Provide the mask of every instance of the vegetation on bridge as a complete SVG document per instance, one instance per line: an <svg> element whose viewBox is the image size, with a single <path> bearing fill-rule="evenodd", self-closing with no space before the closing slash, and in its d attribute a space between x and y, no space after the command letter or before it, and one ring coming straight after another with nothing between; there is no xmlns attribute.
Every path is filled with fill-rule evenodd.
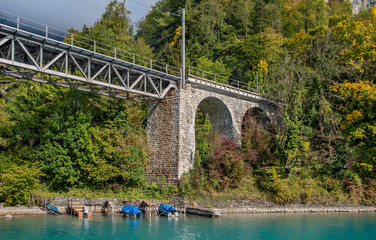
<svg viewBox="0 0 376 240"><path fill-rule="evenodd" d="M180 19L168 16L166 12L174 12L182 7L187 9L187 61L191 65L253 84L258 71L261 92L286 102L283 118L286 126L266 131L259 128L256 120L250 121L244 133L242 147L214 132L205 116L198 114L196 129L197 152L194 169L182 178L178 186L163 187L163 178L159 185L148 185L145 176L150 153L145 132L146 105L129 102L29 82L15 83L0 93L0 200L8 204L25 203L29 190L84 193L88 191L113 193L162 198L174 192L184 194L193 198L201 197L213 199L231 197L270 200L281 204L298 203L333 203L376 204L375 117L373 111L375 107L376 45L376 9L365 10L353 17L350 3L342 0L275 0L160 0L135 29L131 24L123 2L111 1L101 19L91 26L85 26L82 31L70 29L83 36L174 65L179 66L181 46L179 29Z"/></svg>

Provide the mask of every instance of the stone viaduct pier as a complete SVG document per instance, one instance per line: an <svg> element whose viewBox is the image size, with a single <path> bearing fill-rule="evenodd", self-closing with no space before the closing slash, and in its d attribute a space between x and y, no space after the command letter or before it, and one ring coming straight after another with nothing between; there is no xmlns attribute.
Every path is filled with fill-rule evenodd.
<svg viewBox="0 0 376 240"><path fill-rule="evenodd" d="M174 89L163 99L149 102L148 113L148 133L149 141L153 151L148 172L148 177L151 182L155 182L164 176L166 183L176 183L182 174L186 172L193 167L195 152L195 120L196 110L199 108L204 114L208 114L213 128L221 134L229 137L240 144L241 140L241 133L243 121L246 114L255 110L263 113L268 117L268 121L276 121L278 108L271 99L262 96L258 94L246 91L222 84L206 80L193 76L189 76L187 80L185 89Z"/></svg>

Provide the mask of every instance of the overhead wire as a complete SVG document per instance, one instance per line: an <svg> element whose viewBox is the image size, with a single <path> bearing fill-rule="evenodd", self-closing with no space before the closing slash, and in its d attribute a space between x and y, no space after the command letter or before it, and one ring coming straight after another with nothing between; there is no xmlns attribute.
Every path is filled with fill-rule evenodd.
<svg viewBox="0 0 376 240"><path fill-rule="evenodd" d="M148 12L132 7L128 6L126 7L129 8L143 13L147 14Z"/></svg>
<svg viewBox="0 0 376 240"><path fill-rule="evenodd" d="M96 14L99 15L100 15L100 13L103 9L100 8L99 5L98 1L95 1L96 4L93 4L91 1L90 3L85 0L78 0L79 3L80 1L80 3L90 7L91 8L95 10L96 10Z"/></svg>
<svg viewBox="0 0 376 240"><path fill-rule="evenodd" d="M148 6L146 5L133 0L127 0L129 1L137 4L145 7L149 8L152 6Z"/></svg>
<svg viewBox="0 0 376 240"><path fill-rule="evenodd" d="M128 2L128 1L139 5L148 9L151 7L133 0L127 0L126 3ZM127 8L129 8L137 11L142 12L146 14L149 12L142 10L139 9L128 5Z"/></svg>
<svg viewBox="0 0 376 240"><path fill-rule="evenodd" d="M98 11L100 10L98 6L94 6L92 3L89 3L84 0L78 0L80 3L92 8ZM131 6L127 6L127 8L137 11L147 14L148 12ZM151 7L137 2L135 1L127 0L132 2L138 4L147 8L149 8Z"/></svg>
<svg viewBox="0 0 376 240"><path fill-rule="evenodd" d="M90 7L96 10L99 10L99 7L94 5L91 3L89 3L83 0L78 0L79 3L80 1L80 3Z"/></svg>

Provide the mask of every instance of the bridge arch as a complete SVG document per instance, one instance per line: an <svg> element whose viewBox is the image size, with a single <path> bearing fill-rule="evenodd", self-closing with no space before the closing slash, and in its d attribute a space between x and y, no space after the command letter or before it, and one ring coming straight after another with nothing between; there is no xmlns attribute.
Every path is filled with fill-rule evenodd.
<svg viewBox="0 0 376 240"><path fill-rule="evenodd" d="M206 97L199 102L195 108L196 112L193 117L196 117L197 111L201 111L204 115L208 115L211 124L214 130L218 132L221 136L227 136L234 140L236 139L236 135L235 128L232 115L229 109L223 101L218 98L214 97Z"/></svg>
<svg viewBox="0 0 376 240"><path fill-rule="evenodd" d="M244 125L249 121L254 121L260 126L264 128L268 128L271 122L271 120L267 112L263 109L259 107L252 107L248 109L243 116L242 121L242 129L247 126Z"/></svg>
<svg viewBox="0 0 376 240"><path fill-rule="evenodd" d="M262 144L262 140L259 144L260 138L260 133L264 131L271 132L273 131L271 120L268 115L266 111L259 107L252 107L247 110L242 119L241 128L241 142L242 146L246 145L250 141L257 145Z"/></svg>

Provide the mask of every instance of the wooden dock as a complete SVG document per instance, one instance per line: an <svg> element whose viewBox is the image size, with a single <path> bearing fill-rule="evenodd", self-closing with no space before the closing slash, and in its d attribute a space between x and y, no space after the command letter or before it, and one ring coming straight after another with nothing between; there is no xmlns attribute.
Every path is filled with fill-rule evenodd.
<svg viewBox="0 0 376 240"><path fill-rule="evenodd" d="M69 209L69 213L76 216L81 217L90 217L92 216L92 212L90 212L84 213L84 209L85 205L78 203L72 203L68 206ZM86 205L87 209L90 209L87 207Z"/></svg>

